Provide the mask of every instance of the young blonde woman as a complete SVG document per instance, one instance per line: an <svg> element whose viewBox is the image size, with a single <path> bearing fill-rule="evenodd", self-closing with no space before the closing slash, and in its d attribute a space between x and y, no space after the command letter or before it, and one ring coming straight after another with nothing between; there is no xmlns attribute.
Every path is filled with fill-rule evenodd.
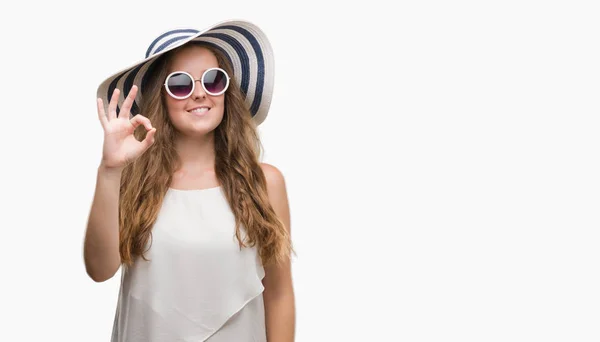
<svg viewBox="0 0 600 342"><path fill-rule="evenodd" d="M101 282L113 277L121 266L121 284L112 335L112 342L167 342L182 341L289 342L294 340L295 309L290 260L293 250L290 235L290 216L284 177L275 166L259 162L261 145L256 128L267 116L273 88L273 55L268 39L256 25L245 21L226 21L202 30L172 30L158 37L149 47L144 60L108 78L98 88L98 116L104 132L103 152L84 242L84 259L87 272L94 281Z"/></svg>

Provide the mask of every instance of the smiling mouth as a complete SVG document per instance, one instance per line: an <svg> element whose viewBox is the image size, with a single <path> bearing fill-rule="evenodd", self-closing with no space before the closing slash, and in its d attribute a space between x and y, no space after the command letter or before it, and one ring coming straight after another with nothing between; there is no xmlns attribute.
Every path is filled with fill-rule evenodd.
<svg viewBox="0 0 600 342"><path fill-rule="evenodd" d="M187 112L194 114L203 114L209 111L211 109L206 107L203 107L199 108L195 108Z"/></svg>

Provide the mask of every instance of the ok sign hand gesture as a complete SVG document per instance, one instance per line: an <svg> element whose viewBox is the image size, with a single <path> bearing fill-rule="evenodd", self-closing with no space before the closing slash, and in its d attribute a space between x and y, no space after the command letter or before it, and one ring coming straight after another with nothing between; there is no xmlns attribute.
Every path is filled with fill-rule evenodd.
<svg viewBox="0 0 600 342"><path fill-rule="evenodd" d="M138 88L134 85L125 100L118 116L116 110L120 92L119 89L115 89L112 95L108 108L108 116L105 114L103 102L99 97L97 101L98 114L104 133L103 154L101 164L108 168L114 168L121 169L137 158L153 144L156 129L152 127L150 120L140 114L135 115L133 118L129 119L131 107L137 94ZM139 125L143 125L147 132L146 136L142 141L138 141L133 135L134 131Z"/></svg>

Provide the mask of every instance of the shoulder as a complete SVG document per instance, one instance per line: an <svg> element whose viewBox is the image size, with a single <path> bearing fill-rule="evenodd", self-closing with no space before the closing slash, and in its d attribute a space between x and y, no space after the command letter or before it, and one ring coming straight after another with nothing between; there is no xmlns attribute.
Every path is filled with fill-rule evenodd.
<svg viewBox="0 0 600 342"><path fill-rule="evenodd" d="M260 163L265 176L267 185L268 199L272 207L276 214L282 221L286 230L289 232L290 228L290 211L286 187L283 173L275 166L265 163Z"/></svg>
<svg viewBox="0 0 600 342"><path fill-rule="evenodd" d="M285 188L285 181L283 173L279 169L273 165L266 163L260 163L262 169L266 179L268 188L274 190L280 188Z"/></svg>
<svg viewBox="0 0 600 342"><path fill-rule="evenodd" d="M275 209L280 215L284 215L287 210L288 202L286 186L284 176L282 172L276 167L270 164L265 163L261 163L261 166L266 179L268 195L269 199L271 203Z"/></svg>

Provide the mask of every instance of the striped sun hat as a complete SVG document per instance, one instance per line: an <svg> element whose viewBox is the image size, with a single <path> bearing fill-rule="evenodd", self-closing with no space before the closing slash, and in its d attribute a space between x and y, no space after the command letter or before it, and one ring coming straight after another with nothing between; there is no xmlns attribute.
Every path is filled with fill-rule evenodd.
<svg viewBox="0 0 600 342"><path fill-rule="evenodd" d="M102 82L97 90L97 97L102 99L106 107L115 88L121 89L119 107L123 103L125 96L134 84L138 86L139 91L131 111L134 116L139 113L139 102L143 95L146 71L159 56L184 44L194 41L199 41L207 43L224 53L230 61L235 75L231 75L245 95L245 100L253 118L257 125L263 122L267 115L271 102L274 79L274 62L272 48L264 32L254 24L243 20L229 20L218 23L200 31L193 29L178 29L169 31L159 36L151 43L146 52L145 59L129 67L114 74Z"/></svg>

